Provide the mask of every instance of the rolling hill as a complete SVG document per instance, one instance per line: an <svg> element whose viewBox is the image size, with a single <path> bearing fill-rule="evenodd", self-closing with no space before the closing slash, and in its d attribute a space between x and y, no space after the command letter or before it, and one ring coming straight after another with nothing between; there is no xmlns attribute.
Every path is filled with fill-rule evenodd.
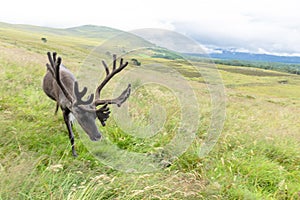
<svg viewBox="0 0 300 200"><path fill-rule="evenodd" d="M29 25L19 24L11 24L0 22L0 27L2 28L6 28L23 31L27 32L38 33L44 35L50 35L73 36L90 38L107 39L123 32L123 31L103 26L85 25L77 27L67 28L62 29L54 28L42 27Z"/></svg>

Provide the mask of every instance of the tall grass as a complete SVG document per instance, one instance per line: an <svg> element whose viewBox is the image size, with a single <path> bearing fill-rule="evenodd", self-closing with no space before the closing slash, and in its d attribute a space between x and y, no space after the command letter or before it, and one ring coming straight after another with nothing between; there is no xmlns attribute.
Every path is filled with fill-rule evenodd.
<svg viewBox="0 0 300 200"><path fill-rule="evenodd" d="M73 71L79 67L81 59L85 57L88 51L79 45L83 43L95 44L92 40L81 38L76 43L66 40L62 42L59 36L52 35L54 42L47 46L36 41L36 37L28 35L23 38L19 33L7 31L0 39L1 44L0 51L0 159L0 199L300 199L300 142L299 77L289 75L283 76L268 76L267 71L263 71L263 76L250 76L237 72L231 73L229 69L221 71L225 83L227 96L227 117L223 132L217 144L210 154L202 159L198 157L199 149L207 133L210 121L210 101L205 84L197 79L188 77L202 107L200 119L201 125L197 133L197 138L183 155L173 160L172 165L157 172L138 174L121 172L103 164L88 151L76 133L76 146L79 157L73 159L65 125L60 112L54 117L55 104L44 95L41 86L41 80L45 70L45 51L54 47L65 55L64 63L69 63ZM137 139L124 133L110 120L107 128L102 129L108 138L121 148L137 152L150 152L154 149L164 145L172 135L168 135L146 140ZM131 110L136 116L136 120L143 125L149 118L146 111L150 103L134 97L131 102L136 110ZM176 101L170 105L169 121L166 125L168 130L176 128L177 118L172 119L176 105ZM153 96L163 101L168 92L155 86L151 91ZM136 94L148 95L146 88L140 88ZM287 86L278 83L283 77L288 80ZM12 42L17 34L20 42ZM140 83L135 83L137 88ZM251 83L257 83L254 87Z"/></svg>

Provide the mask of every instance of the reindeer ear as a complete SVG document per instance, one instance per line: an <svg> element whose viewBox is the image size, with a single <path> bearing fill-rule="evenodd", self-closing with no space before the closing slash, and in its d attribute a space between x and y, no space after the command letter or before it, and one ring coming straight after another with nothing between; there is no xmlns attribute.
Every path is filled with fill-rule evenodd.
<svg viewBox="0 0 300 200"><path fill-rule="evenodd" d="M96 113L97 117L101 123L103 127L104 126L106 125L105 122L109 117L110 112L109 109L108 104L105 104L105 105L100 108L101 109L96 110Z"/></svg>

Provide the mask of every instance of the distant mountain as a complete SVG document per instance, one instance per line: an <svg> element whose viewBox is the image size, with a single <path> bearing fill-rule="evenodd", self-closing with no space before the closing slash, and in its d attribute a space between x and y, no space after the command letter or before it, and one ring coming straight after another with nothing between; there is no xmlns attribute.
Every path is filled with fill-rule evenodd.
<svg viewBox="0 0 300 200"><path fill-rule="evenodd" d="M11 36L9 42L15 44L17 39L19 44L26 46L26 48L31 49L31 45L40 44L42 40L44 43L43 48L51 49L53 48L51 39L55 38L56 40L62 37L62 46L67 45L73 47L79 46L87 50L92 51L96 51L95 48L97 49L97 53L103 53L103 55L118 54L122 54L132 52L130 51L148 47L146 48L151 48L155 46L155 45L148 41L134 34L120 30L108 27L102 26L87 25L69 28L53 28L36 26L19 24L0 23L0 39L7 39L5 34L10 34ZM36 38L35 43L29 43L25 40L22 39L27 37L30 38ZM56 51L60 49L60 45L55 45Z"/></svg>
<svg viewBox="0 0 300 200"><path fill-rule="evenodd" d="M124 32L120 30L111 28L109 27L102 26L86 25L76 27L68 28L53 28L37 26L20 24L12 24L0 22L0 28L10 28L18 30L22 30L28 32L42 33L47 34L62 35L75 36L80 37L106 39L112 37L116 35Z"/></svg>
<svg viewBox="0 0 300 200"><path fill-rule="evenodd" d="M264 54L258 54L239 52L234 52L230 51L222 50L222 53L212 53L208 55L212 58L218 59L233 60L253 61L268 62L275 62L291 64L300 64L300 57L292 56L280 56Z"/></svg>
<svg viewBox="0 0 300 200"><path fill-rule="evenodd" d="M114 36L118 34L124 33L124 31L104 26L86 25L82 25L84 26L81 26L69 28L63 29L67 32L72 35L78 35L76 36L84 35L85 37L100 38L108 38Z"/></svg>

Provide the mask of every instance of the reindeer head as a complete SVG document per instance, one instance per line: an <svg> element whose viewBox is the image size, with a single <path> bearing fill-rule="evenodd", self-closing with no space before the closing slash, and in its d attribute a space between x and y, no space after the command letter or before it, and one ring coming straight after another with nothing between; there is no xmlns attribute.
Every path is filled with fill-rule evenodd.
<svg viewBox="0 0 300 200"><path fill-rule="evenodd" d="M128 64L128 62L124 63L121 57L119 67L116 67L117 58L116 55L113 55L113 67L111 73L105 61L102 61L104 67L106 72L106 77L97 88L94 94L90 94L86 100L81 99L87 94L87 89L85 86L80 92L78 83L71 73L67 70L66 70L62 64L62 60L60 57L56 58L56 53L51 54L50 52L47 53L50 64L46 64L48 70L57 83L58 87L63 95L63 97L55 98L55 99L60 106L69 110L75 117L79 124L83 129L89 136L91 140L95 141L100 139L101 135L96 125L95 121L96 117L101 122L102 126L105 126L105 122L109 117L110 112L109 109L108 104L115 104L120 107L126 100L129 97L131 89L131 85L129 84L119 97L114 99L100 100L100 94L102 89L109 81L112 77L124 69ZM60 98L65 98L64 101ZM66 102L68 103L60 103L62 102ZM98 107L102 105L99 109Z"/></svg>

